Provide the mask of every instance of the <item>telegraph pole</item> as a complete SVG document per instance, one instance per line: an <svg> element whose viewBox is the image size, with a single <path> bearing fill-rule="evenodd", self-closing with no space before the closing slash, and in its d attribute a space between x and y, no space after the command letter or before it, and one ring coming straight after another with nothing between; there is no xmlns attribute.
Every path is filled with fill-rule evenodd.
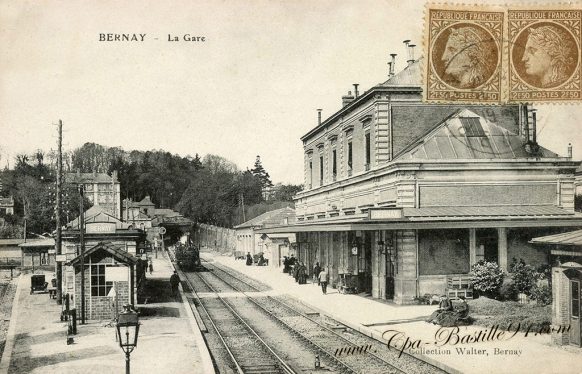
<svg viewBox="0 0 582 374"><path fill-rule="evenodd" d="M56 242L55 240L56 247L55 249L56 257L60 257L62 250L62 234L61 217L62 203L61 199L62 181L62 121L59 119L58 130L58 147L57 168L56 191L56 212L55 216L56 220ZM56 297L58 305L62 304L62 262L55 262L56 266L57 284L57 293Z"/></svg>

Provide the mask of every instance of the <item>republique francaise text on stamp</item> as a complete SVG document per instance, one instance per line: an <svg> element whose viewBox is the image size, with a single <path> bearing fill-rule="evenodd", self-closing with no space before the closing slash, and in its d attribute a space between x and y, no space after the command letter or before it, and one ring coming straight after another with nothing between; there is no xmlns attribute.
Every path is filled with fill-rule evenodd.
<svg viewBox="0 0 582 374"><path fill-rule="evenodd" d="M427 11L424 46L425 61L424 74L425 100L436 102L465 102L486 103L551 101L578 101L582 98L581 83L581 65L582 6L575 10L572 6L526 9L512 7L488 6L478 7L429 5Z"/></svg>

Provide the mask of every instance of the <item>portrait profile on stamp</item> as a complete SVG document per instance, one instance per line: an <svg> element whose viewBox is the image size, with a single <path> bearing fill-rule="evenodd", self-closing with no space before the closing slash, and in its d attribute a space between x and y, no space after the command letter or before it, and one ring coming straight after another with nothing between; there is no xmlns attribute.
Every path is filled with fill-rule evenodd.
<svg viewBox="0 0 582 374"><path fill-rule="evenodd" d="M470 101L499 102L501 93L501 72L504 12L472 11L449 9L429 9L428 20L429 28L425 43L429 50L425 71L427 99L433 101Z"/></svg>
<svg viewBox="0 0 582 374"><path fill-rule="evenodd" d="M508 10L509 55L510 59L509 76L509 101L570 100L580 99L580 89L581 85L580 64L581 11L575 10L567 11L561 10Z"/></svg>

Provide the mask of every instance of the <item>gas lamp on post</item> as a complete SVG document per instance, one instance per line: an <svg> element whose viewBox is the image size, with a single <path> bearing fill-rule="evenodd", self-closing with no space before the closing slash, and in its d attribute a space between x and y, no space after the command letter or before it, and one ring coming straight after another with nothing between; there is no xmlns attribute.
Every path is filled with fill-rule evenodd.
<svg viewBox="0 0 582 374"><path fill-rule="evenodd" d="M119 314L118 320L116 326L117 338L122 349L126 356L126 374L130 374L130 353L136 348L137 344L140 324L138 314L130 308L130 305L124 306L125 310Z"/></svg>

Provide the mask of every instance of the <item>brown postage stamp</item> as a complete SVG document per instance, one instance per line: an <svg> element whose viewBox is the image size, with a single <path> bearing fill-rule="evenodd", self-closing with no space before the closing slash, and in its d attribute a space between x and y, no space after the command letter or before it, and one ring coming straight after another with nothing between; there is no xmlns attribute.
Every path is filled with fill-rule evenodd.
<svg viewBox="0 0 582 374"><path fill-rule="evenodd" d="M425 54L426 58L424 82L427 101L438 101L447 102L462 101L495 103L501 101L502 79L503 45L505 12L498 11L437 8L428 8L427 31L429 35L425 35Z"/></svg>
<svg viewBox="0 0 582 374"><path fill-rule="evenodd" d="M509 57L509 100L521 102L542 101L565 101L580 100L581 95L580 52L581 26L581 10L542 9L536 10L516 10L508 9Z"/></svg>
<svg viewBox="0 0 582 374"><path fill-rule="evenodd" d="M467 102L480 103L581 101L581 56L582 6L537 7L531 8L491 6L449 6L429 4L427 8L424 43L425 63L423 79L425 100L433 102Z"/></svg>

